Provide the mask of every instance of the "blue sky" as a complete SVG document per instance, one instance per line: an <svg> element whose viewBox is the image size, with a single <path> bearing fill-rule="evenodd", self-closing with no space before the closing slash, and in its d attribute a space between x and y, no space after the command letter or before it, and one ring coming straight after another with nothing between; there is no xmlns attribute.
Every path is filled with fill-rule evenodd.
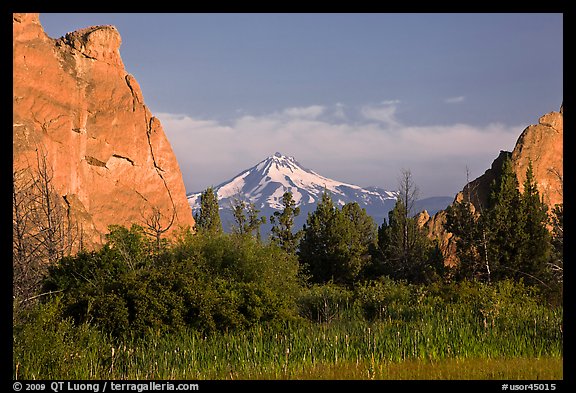
<svg viewBox="0 0 576 393"><path fill-rule="evenodd" d="M394 190L402 167L411 170L423 196L454 195L465 183L467 165L473 178L482 174L501 150L511 150L523 129L548 111L559 110L563 97L563 14L501 14L41 14L40 20L49 36L57 38L72 30L92 25L111 24L119 29L123 42L120 50L127 71L135 76L141 86L146 104L161 120L179 162L188 192L198 191L228 179L277 151L294 156L305 166L331 178L364 186L373 185Z"/></svg>

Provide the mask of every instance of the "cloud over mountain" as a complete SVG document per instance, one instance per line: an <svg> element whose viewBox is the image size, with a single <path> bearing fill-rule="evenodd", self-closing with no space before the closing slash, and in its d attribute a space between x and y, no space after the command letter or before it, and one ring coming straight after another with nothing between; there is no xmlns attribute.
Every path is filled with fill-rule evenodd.
<svg viewBox="0 0 576 393"><path fill-rule="evenodd" d="M465 167L469 166L472 176L480 175L492 160L494 151L513 148L519 131L526 125L512 126L496 123L481 126L466 124L415 126L397 117L398 100L356 108L350 108L341 103L333 105L314 105L288 108L271 113L258 115L240 114L228 121L198 118L185 114L158 113L177 155L188 191L199 190L234 175L237 168L249 167L271 151L280 151L296 156L327 176L358 184L394 188L400 168L411 168L415 179L425 196L444 195L457 192L465 178Z"/></svg>

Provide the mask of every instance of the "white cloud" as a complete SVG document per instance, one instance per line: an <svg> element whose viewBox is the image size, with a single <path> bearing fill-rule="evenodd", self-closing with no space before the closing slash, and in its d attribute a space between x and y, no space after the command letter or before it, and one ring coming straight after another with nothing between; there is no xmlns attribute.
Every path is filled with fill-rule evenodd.
<svg viewBox="0 0 576 393"><path fill-rule="evenodd" d="M445 99L444 102L449 104L460 103L464 101L465 100L465 96L457 96L455 97L450 97Z"/></svg>
<svg viewBox="0 0 576 393"><path fill-rule="evenodd" d="M333 109L332 116L333 116L338 119L344 119L346 118L346 114L344 109L345 107L345 105L339 102L335 104L335 108Z"/></svg>
<svg viewBox="0 0 576 393"><path fill-rule="evenodd" d="M397 107L396 108L396 104L392 104L388 102L397 102L395 101L383 101L380 106L376 106L368 105L361 108L361 114L367 119L371 120L375 120L386 125L386 126L391 127L397 126L399 124L395 116Z"/></svg>
<svg viewBox="0 0 576 393"><path fill-rule="evenodd" d="M325 108L319 105L313 105L306 107L298 107L288 108L283 111L283 113L291 117L304 118L311 118L313 119L319 117L323 113Z"/></svg>
<svg viewBox="0 0 576 393"><path fill-rule="evenodd" d="M317 106L301 108L292 108L262 116L241 115L226 125L214 120L196 119L190 116L165 113L157 113L178 159L188 192L198 191L227 180L277 151L294 156L304 165L323 175L363 186L375 185L390 189L394 188L401 168L410 168L424 195L450 195L461 189L465 181L465 167L469 166L473 177L479 176L487 169L500 150L511 150L524 126L508 126L501 124L491 124L482 127L463 124L444 126L408 126L395 119L396 106L392 105L362 107L358 112L370 121L353 122L330 115L330 121L324 120L319 115L337 113L342 104L332 107Z"/></svg>

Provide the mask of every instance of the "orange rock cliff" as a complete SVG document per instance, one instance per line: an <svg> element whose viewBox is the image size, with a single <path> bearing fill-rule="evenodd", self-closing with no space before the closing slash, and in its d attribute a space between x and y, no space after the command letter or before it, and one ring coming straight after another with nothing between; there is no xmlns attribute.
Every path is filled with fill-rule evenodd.
<svg viewBox="0 0 576 393"><path fill-rule="evenodd" d="M480 211L487 206L492 182L501 175L502 166L506 158L510 158L519 183L520 192L523 192L523 184L526 178L526 172L529 162L532 162L534 178L536 182L538 190L544 201L550 208L563 203L563 104L558 112L550 112L540 117L538 123L527 127L520 135L512 152L502 151L485 173L465 186L463 190L456 195L455 201L461 201L464 197L464 192L470 191L470 200L474 206L474 210ZM445 265L453 266L457 264L456 247L452 234L443 228L446 221L446 213L443 209L430 218L427 212L423 212L418 215L419 224L425 228L430 238L438 239L440 248L445 258Z"/></svg>
<svg viewBox="0 0 576 393"><path fill-rule="evenodd" d="M177 161L160 123L145 105L140 87L134 77L126 72L120 54L121 37L114 26L93 26L70 33L59 39L52 39L43 31L38 14L13 14L13 152L14 170L36 166L37 152L45 156L53 172L52 185L65 202L70 214L81 224L85 243L94 247L101 245L110 224L128 225L141 224L157 210L163 215L161 225L166 226L173 220L167 236L179 227L194 226L194 221L185 194L185 188Z"/></svg>

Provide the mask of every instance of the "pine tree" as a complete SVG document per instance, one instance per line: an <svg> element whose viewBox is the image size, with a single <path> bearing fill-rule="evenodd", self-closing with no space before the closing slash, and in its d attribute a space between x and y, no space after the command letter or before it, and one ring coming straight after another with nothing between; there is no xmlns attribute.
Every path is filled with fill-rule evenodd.
<svg viewBox="0 0 576 393"><path fill-rule="evenodd" d="M248 225L246 216L245 211L247 205L245 201L244 201L238 197L234 197L231 203L232 205L232 211L235 222L232 226L232 232L236 234L242 235L248 233Z"/></svg>
<svg viewBox="0 0 576 393"><path fill-rule="evenodd" d="M399 182L399 191L395 206L388 214L388 223L384 222L378 231L378 247L377 256L379 268L374 269L395 279L403 279L415 282L423 282L429 280L433 271L438 270L431 268L432 264L437 265L438 259L436 254L432 254L433 245L424 232L419 226L417 221L413 216L413 208L419 193L417 187L413 182L411 172L403 169Z"/></svg>
<svg viewBox="0 0 576 393"><path fill-rule="evenodd" d="M396 279L404 279L413 282L421 282L429 280L430 266L433 248L432 244L418 224L415 218L411 217L407 217L404 199L399 198L396 203L395 207L389 213L389 223L384 222L379 231L379 237L378 242L382 260L382 270L384 274Z"/></svg>
<svg viewBox="0 0 576 393"><path fill-rule="evenodd" d="M524 183L524 191L521 197L521 207L524 238L525 242L522 246L522 252L523 258L519 266L520 274L524 274L526 283L537 284L541 284L543 280L547 281L546 272L551 250L551 236L547 226L549 221L548 212L548 208L541 198L537 188L533 173L532 163L530 160L526 173L526 179Z"/></svg>
<svg viewBox="0 0 576 393"><path fill-rule="evenodd" d="M371 217L356 203L350 203L343 206L342 211L335 207L328 193L325 191L315 211L309 214L308 218L303 230L303 237L300 244L299 256L302 264L308 266L313 282L325 283L331 280L336 283L350 285L359 278L362 271L370 262L371 250L375 245L377 236L376 227Z"/></svg>
<svg viewBox="0 0 576 393"><path fill-rule="evenodd" d="M489 207L481 221L486 224L487 248L492 278L496 280L507 278L521 279L522 275L520 271L525 256L523 246L526 241L526 235L524 231L524 219L522 210L521 195L518 188L518 181L512 166L511 160L509 158L503 163L502 173L499 179L493 183L492 190L489 200Z"/></svg>
<svg viewBox="0 0 576 393"><path fill-rule="evenodd" d="M287 191L282 197L282 201L284 208L281 212L277 211L269 218L272 225L270 238L272 242L291 254L295 254L298 246L298 243L303 233L299 231L295 233L293 232L294 220L300 213L300 207L296 207L291 192Z"/></svg>
<svg viewBox="0 0 576 393"><path fill-rule="evenodd" d="M235 223L232 228L232 232L236 234L243 235L247 234L254 235L260 241L261 239L260 226L266 222L266 217L258 217L259 210L258 210L253 203L248 203L238 197L235 197L232 202L232 210L235 221Z"/></svg>
<svg viewBox="0 0 576 393"><path fill-rule="evenodd" d="M322 195L321 200L314 211L309 214L306 223L303 228L303 236L300 243L299 250L299 257L302 264L308 267L311 278L314 282L326 282L333 278L334 274L332 257L335 253L335 249L333 243L334 222L338 214L338 209L335 207L331 198L326 189Z"/></svg>
<svg viewBox="0 0 576 393"><path fill-rule="evenodd" d="M212 187L208 187L200 196L201 207L200 212L196 214L195 218L197 230L203 233L214 235L222 233L222 226L219 212L219 208L217 196Z"/></svg>
<svg viewBox="0 0 576 393"><path fill-rule="evenodd" d="M358 203L353 202L344 205L340 213L340 218L341 224L336 227L342 228L340 232L336 232L334 237L338 242L336 258L336 274L339 281L349 284L357 280L364 269L371 264L371 255L377 241L377 227L372 217L367 214L365 209L361 208Z"/></svg>
<svg viewBox="0 0 576 393"><path fill-rule="evenodd" d="M471 203L463 201L457 201L446 209L446 222L445 226L446 230L453 234L456 242L456 251L459 261L456 271L455 278L459 280L463 279L472 280L481 280L490 281L490 268L489 263L486 263L486 256L483 238L483 234L486 233L482 227L483 221L476 217Z"/></svg>
<svg viewBox="0 0 576 393"><path fill-rule="evenodd" d="M260 229L261 225L266 223L266 217L262 216L263 217L258 217L259 209L257 209L253 203L249 203L247 207L247 215L248 233L255 234L257 240L261 242L261 236Z"/></svg>

